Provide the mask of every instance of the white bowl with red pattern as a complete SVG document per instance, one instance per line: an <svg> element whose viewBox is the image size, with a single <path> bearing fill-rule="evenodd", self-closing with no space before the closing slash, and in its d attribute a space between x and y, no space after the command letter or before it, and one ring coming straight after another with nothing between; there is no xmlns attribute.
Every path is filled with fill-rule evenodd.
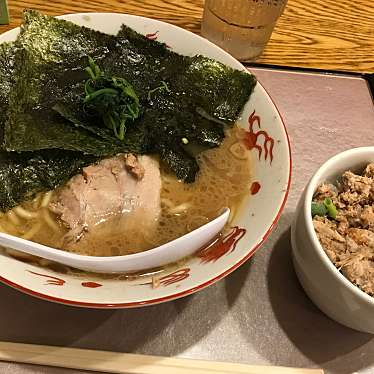
<svg viewBox="0 0 374 374"><path fill-rule="evenodd" d="M67 274L21 261L5 255L0 255L0 280L5 283L28 294L51 301L83 307L104 308L115 308L136 307L164 302L194 293L223 278L249 259L266 239L279 218L287 197L290 185L291 163L291 155L289 142L286 130L280 114L264 88L258 83L251 98L244 108L239 125L246 130L245 142L253 171L253 180L248 186L248 195L234 221L231 229L214 245L201 250L181 265L167 268L160 275L129 279L115 278L109 279L89 274ZM172 50L185 55L201 54L218 60L236 69L245 70L244 66L228 54L210 42L192 33L172 25L147 18L123 14L105 13L69 14L61 17L83 26L114 34L125 24L150 38L165 42ZM0 42L15 40L19 32L19 27L1 35Z"/></svg>

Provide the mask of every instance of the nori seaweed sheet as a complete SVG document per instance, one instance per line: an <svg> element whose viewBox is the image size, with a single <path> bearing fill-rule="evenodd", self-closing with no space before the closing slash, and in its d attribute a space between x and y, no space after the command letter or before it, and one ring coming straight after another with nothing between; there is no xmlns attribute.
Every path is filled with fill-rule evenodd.
<svg viewBox="0 0 374 374"><path fill-rule="evenodd" d="M0 44L0 139L3 140L3 125L5 121L6 117L6 112L8 108L9 100L9 95L13 81L13 75L15 54L16 48L14 43L5 42Z"/></svg>

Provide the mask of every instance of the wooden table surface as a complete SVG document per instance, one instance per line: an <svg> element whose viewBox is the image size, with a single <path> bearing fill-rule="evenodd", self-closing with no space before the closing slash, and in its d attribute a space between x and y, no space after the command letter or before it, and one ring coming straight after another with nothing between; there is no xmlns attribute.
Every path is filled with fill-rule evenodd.
<svg viewBox="0 0 374 374"><path fill-rule="evenodd" d="M260 63L313 68L370 72L374 72L374 7L371 0L314 0L289 0L285 12L282 16L263 55L256 61ZM51 1L45 0L8 0L11 21L9 25L0 26L0 33L20 25L22 10L26 8L32 8L51 15L79 12L119 12L145 16L169 22L199 34L203 8L203 0L55 0Z"/></svg>

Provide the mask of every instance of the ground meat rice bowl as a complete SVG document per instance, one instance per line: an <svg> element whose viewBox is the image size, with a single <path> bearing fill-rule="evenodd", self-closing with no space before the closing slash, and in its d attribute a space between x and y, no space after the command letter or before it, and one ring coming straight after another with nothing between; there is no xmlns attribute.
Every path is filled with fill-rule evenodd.
<svg viewBox="0 0 374 374"><path fill-rule="evenodd" d="M312 206L313 224L318 238L324 250L330 259L341 272L354 284L369 295L374 296L374 162L366 166L361 176L349 171L344 172L340 180L336 185L324 183L318 187L314 195Z"/></svg>

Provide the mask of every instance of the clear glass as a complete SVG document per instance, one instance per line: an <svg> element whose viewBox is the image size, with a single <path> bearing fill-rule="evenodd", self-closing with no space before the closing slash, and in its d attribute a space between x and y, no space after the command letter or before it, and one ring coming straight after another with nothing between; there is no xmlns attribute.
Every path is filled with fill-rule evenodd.
<svg viewBox="0 0 374 374"><path fill-rule="evenodd" d="M287 0L206 0L201 30L203 36L227 51L240 61L252 61L261 54L271 35L277 21L285 8Z"/></svg>

